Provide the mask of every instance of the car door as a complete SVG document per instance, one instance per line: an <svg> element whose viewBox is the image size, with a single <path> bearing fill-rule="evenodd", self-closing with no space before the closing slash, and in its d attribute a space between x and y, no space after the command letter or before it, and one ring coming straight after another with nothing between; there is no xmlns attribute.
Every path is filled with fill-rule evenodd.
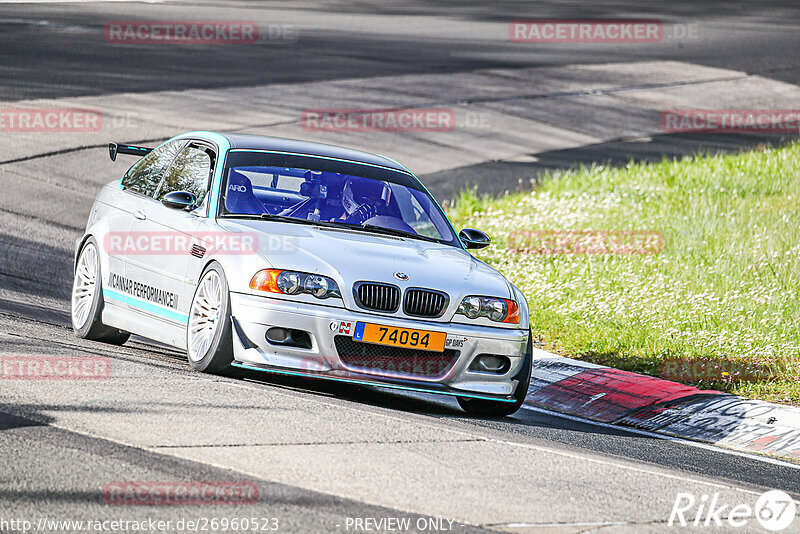
<svg viewBox="0 0 800 534"><path fill-rule="evenodd" d="M187 323L190 301L193 295L194 285L187 277L189 261L196 258L197 249L192 247L197 239L193 237L205 219L208 191L216 157L213 148L198 141L189 141L178 153L163 175L151 200L136 219L131 229L132 241L141 243L138 253L127 256L126 272L129 279L138 281L141 285L140 289L151 306L139 307L136 312L153 316L173 326L183 326ZM168 193L176 191L190 192L197 197L197 206L190 211L168 207L161 202ZM175 331L173 343L180 346L185 342L182 334Z"/></svg>
<svg viewBox="0 0 800 534"><path fill-rule="evenodd" d="M153 202L153 196L160 183L163 173L186 142L185 140L176 140L162 144L131 166L120 181L120 191L113 196L113 211L104 215L104 219L109 221L107 235L102 236L102 247L108 259L107 279L104 283L110 297L109 304L128 308L132 287L126 280L126 267L128 256L136 253L136 244L130 241L130 232L134 223L142 214L147 205Z"/></svg>

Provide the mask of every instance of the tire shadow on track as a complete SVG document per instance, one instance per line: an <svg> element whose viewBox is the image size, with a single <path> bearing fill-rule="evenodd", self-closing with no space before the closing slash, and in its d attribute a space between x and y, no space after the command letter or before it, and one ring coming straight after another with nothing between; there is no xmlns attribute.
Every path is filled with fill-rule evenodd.
<svg viewBox="0 0 800 534"><path fill-rule="evenodd" d="M457 416L462 417L467 415L455 405L449 405L445 403L375 388L318 379L276 375L270 376L255 375L247 372L242 378L248 382L286 389L316 396L340 399L370 406L423 415L446 416Z"/></svg>
<svg viewBox="0 0 800 534"><path fill-rule="evenodd" d="M75 242L59 247L3 231L0 235L0 247L4 253L4 260L0 270L0 277L3 281L2 289L23 293L34 291L36 296L68 301L71 292L73 268L73 256L71 247ZM20 233L25 234L24 229L19 229ZM0 311L4 309L0 304Z"/></svg>
<svg viewBox="0 0 800 534"><path fill-rule="evenodd" d="M41 304L21 302L0 297L0 313L5 313L16 316L39 321L55 326L70 326L70 315L68 310L60 310Z"/></svg>

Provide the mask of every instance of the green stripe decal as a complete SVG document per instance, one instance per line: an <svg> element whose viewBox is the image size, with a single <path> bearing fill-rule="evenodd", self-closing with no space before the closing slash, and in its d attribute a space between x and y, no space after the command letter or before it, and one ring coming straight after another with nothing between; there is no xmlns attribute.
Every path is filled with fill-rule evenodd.
<svg viewBox="0 0 800 534"><path fill-rule="evenodd" d="M123 303L166 318L184 324L188 324L188 315L183 314L133 297L108 289L103 288L103 296L108 297Z"/></svg>

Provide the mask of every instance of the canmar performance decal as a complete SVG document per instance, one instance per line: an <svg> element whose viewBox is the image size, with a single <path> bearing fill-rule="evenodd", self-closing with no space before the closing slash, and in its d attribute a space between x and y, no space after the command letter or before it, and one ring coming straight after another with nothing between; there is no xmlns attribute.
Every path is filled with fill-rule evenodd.
<svg viewBox="0 0 800 534"><path fill-rule="evenodd" d="M178 295L158 288L129 279L112 272L110 275L109 285L111 289L115 289L141 299L160 305L174 309L178 308Z"/></svg>

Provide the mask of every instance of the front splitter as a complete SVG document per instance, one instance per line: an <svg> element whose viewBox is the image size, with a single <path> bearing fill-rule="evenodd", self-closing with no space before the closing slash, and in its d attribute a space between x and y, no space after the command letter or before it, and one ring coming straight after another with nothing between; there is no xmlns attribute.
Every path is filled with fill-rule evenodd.
<svg viewBox="0 0 800 534"><path fill-rule="evenodd" d="M231 365L238 368L271 373L280 375L310 378L383 388L435 394L511 403L516 402L515 398L511 396L491 396L458 390L442 384L433 384L422 386L417 382L402 379L384 378L377 380L371 377L353 376L339 376L328 373L294 370L234 361Z"/></svg>

